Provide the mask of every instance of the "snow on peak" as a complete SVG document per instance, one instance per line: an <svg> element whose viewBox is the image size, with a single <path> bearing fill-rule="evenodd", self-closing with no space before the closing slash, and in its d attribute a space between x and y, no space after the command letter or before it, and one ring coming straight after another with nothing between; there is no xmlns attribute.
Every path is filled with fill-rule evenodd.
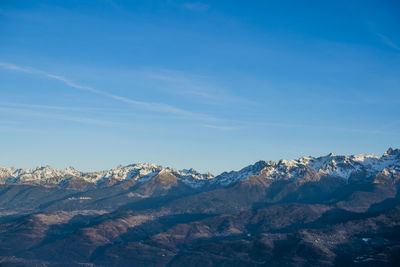
<svg viewBox="0 0 400 267"><path fill-rule="evenodd" d="M211 182L220 184L224 186L234 183L238 181L243 180L253 175L259 174L268 164L266 161L259 161L254 164L246 167L238 171L235 171L225 172L215 177L215 179Z"/></svg>
<svg viewBox="0 0 400 267"><path fill-rule="evenodd" d="M139 182L144 183L148 181L162 171L170 172L172 174L181 179L182 182L193 187L198 187L196 181L206 181L215 177L210 173L202 174L193 169L183 170L181 171L170 168L166 168L152 163L141 163L139 164L133 164L125 166L119 165L116 168L108 170L95 172L81 172L76 170L72 167L60 170L52 168L49 166L41 166L30 169L21 169L0 167L0 184L12 184L16 183L37 184L56 184L63 185L73 178L79 178L89 183L101 184L109 180L114 180L118 182L121 182L129 180L135 180Z"/></svg>
<svg viewBox="0 0 400 267"><path fill-rule="evenodd" d="M384 173L390 173L392 176L400 171L400 150L390 148L380 157L374 155L366 154L346 156L331 153L325 156L319 157L302 157L296 160L288 160L282 159L277 162L271 161L259 161L238 171L225 172L215 177L209 173L202 174L193 169L188 169L178 170L171 168L165 168L156 164L148 163L133 164L125 166L119 165L116 168L104 171L94 172L80 172L71 167L62 170L54 169L49 166L42 166L30 169L21 169L0 167L0 184L28 183L29 184L57 184L62 185L75 178L79 178L89 183L100 184L109 180L113 180L117 182L123 182L129 180L134 180L141 183L145 183L162 171L168 172L175 176L183 183L193 188L199 188L208 184L226 186L248 178L248 177L261 174L267 179L290 179L301 178L311 169L320 177L329 175L347 179L358 174L369 176L373 176L380 172Z"/></svg>
<svg viewBox="0 0 400 267"><path fill-rule="evenodd" d="M381 157L374 155L366 154L346 156L342 155L338 155L331 153L325 156L315 158L310 156L302 157L297 160L281 160L277 162L269 161L270 162L260 161L241 170L236 172L226 172L216 177L215 181L224 185L228 185L247 178L252 175L256 175L262 172L264 177L268 179L291 179L304 177L305 173L307 173L307 169L312 169L318 176L330 176L339 177L346 180L355 175L359 174L369 176L375 175L385 169L392 174L400 169L400 149L390 149Z"/></svg>
<svg viewBox="0 0 400 267"><path fill-rule="evenodd" d="M362 162L372 161L379 160L379 157L375 155L367 154L362 154L358 155L352 155L351 158L353 161Z"/></svg>

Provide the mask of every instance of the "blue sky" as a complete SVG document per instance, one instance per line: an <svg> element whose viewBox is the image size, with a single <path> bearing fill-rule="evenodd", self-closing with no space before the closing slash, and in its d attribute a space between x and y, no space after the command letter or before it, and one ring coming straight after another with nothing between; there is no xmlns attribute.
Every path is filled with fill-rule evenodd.
<svg viewBox="0 0 400 267"><path fill-rule="evenodd" d="M112 168L121 163L151 162L180 169L191 167L216 174L225 170L239 169L260 159L273 160L311 155L366 153L382 154L389 146L400 148L400 5L398 1L179 1L172 0L146 1L105 0L101 1L22 1L0 0L0 166L32 167L47 164L59 168L70 166L83 170L98 170Z"/></svg>

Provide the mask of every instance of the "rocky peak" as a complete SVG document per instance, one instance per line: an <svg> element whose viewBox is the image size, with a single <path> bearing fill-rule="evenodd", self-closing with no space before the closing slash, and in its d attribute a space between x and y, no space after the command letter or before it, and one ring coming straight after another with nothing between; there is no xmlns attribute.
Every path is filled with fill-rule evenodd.
<svg viewBox="0 0 400 267"><path fill-rule="evenodd" d="M383 155L384 156L388 156L393 154L394 150L390 147Z"/></svg>
<svg viewBox="0 0 400 267"><path fill-rule="evenodd" d="M162 172L166 172L176 177L185 184L193 188L199 188L208 185L227 186L248 178L248 177L261 174L266 179L293 179L305 177L308 171L313 170L318 177L327 176L333 176L348 180L351 176L360 174L369 176L373 176L385 169L392 170L396 173L400 170L400 150L389 148L381 157L366 154L346 156L331 153L325 156L319 157L303 157L297 160L288 160L282 159L277 162L261 160L238 171L225 172L215 177L209 173L202 174L192 168L188 169L178 170L149 163L139 164L133 164L125 166L120 165L113 169L105 171L93 172L80 172L71 167L62 170L54 169L49 166L42 166L31 169L21 169L0 167L0 184L8 183L53 184L63 184L66 180L75 179L79 179L92 184L102 184L107 181L124 182L128 180L132 180L143 183L147 183L153 177Z"/></svg>
<svg viewBox="0 0 400 267"><path fill-rule="evenodd" d="M383 155L383 157L393 157L400 158L400 149L393 149L390 147Z"/></svg>

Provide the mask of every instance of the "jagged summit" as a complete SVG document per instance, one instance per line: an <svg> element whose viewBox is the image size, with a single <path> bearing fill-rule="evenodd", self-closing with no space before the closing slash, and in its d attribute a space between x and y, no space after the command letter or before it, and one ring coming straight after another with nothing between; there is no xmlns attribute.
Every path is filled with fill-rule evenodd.
<svg viewBox="0 0 400 267"><path fill-rule="evenodd" d="M131 180L144 184L161 172L167 172L175 176L183 183L193 188L200 188L207 185L212 185L227 186L248 178L250 176L262 174L265 179L289 179L302 178L308 172L313 171L318 177L329 176L338 177L346 180L355 175L362 174L366 176L373 176L381 172L392 175L397 174L400 170L400 150L389 148L381 157L374 155L365 154L348 156L331 153L325 156L317 157L302 157L296 160L288 160L282 159L277 162L261 160L238 171L225 172L217 176L207 173L203 174L198 172L192 168L188 169L178 170L149 163L132 164L125 166L119 165L114 169L96 172L82 172L70 167L62 170L54 169L49 166L42 166L31 169L21 169L0 167L0 184L32 184L63 185L74 179L80 179L86 182L98 185L109 181L113 181L119 183Z"/></svg>
<svg viewBox="0 0 400 267"><path fill-rule="evenodd" d="M400 149L392 149L391 147L382 155L385 156L400 156Z"/></svg>
<svg viewBox="0 0 400 267"><path fill-rule="evenodd" d="M135 180L139 182L146 182L162 171L168 172L179 178L182 182L196 187L196 181L201 181L215 178L211 173L201 174L193 169L185 170L177 170L167 167L167 168L151 163L140 163L138 164L131 164L126 166L118 165L116 168L109 170L94 172L83 172L75 170L72 166L61 170L52 168L49 166L41 166L30 169L16 168L12 167L10 168L0 167L0 184L21 184L25 183L32 184L67 184L65 182L78 177L88 183L101 184L110 180L114 180L117 182L121 182L131 180Z"/></svg>

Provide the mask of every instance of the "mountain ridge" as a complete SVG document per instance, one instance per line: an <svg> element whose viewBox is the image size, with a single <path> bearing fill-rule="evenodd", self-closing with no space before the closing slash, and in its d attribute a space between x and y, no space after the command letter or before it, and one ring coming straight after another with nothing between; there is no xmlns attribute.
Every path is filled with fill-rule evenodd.
<svg viewBox="0 0 400 267"><path fill-rule="evenodd" d="M56 169L49 166L42 166L30 169L8 167L0 167L0 184L28 184L59 185L68 184L71 180L80 179L87 183L99 185L115 180L115 182L122 183L131 180L141 183L145 183L161 172L168 172L175 176L185 184L193 188L199 188L210 185L225 186L231 185L263 172L266 178L275 180L286 179L301 178L306 168L310 168L322 177L327 175L339 177L347 180L357 173L364 173L369 176L373 176L381 172L392 177L400 172L400 150L389 148L381 157L371 154L349 155L338 155L331 153L325 156L315 157L302 157L296 160L290 160L282 159L278 161L265 161L261 160L238 171L224 172L216 176L209 173L200 173L193 169L194 168L179 170L150 163L145 163L131 164L126 166L118 165L115 169L91 172L83 172L70 167L63 169Z"/></svg>
<svg viewBox="0 0 400 267"><path fill-rule="evenodd" d="M332 153L321 157L305 157L295 160L259 161L238 171L225 172L217 176L203 175L192 169L178 171L152 164L134 164L113 169L84 175L73 168L67 168L65 175L59 170L44 166L29 170L0 168L3 174L0 186L0 265L11 266L226 266L231 264L235 266L350 266L362 264L373 264L381 266L398 266L400 251L400 149L389 149L380 157L373 155L360 155L340 156ZM10 177L11 170L15 177Z"/></svg>

